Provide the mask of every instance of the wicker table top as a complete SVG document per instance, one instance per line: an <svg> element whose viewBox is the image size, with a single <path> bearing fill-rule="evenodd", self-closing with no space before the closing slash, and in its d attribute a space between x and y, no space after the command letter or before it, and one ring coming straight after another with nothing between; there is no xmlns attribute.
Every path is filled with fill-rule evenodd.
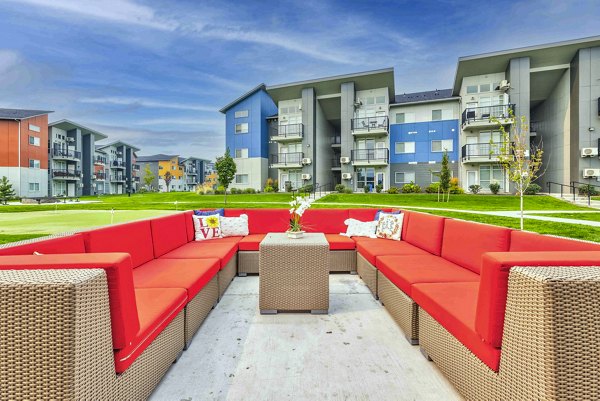
<svg viewBox="0 0 600 401"><path fill-rule="evenodd" d="M322 233L305 233L302 238L293 239L289 238L286 233L268 233L262 241L261 240L260 246L267 245L290 245L294 246L299 245L324 245L328 246L328 243L324 234Z"/></svg>

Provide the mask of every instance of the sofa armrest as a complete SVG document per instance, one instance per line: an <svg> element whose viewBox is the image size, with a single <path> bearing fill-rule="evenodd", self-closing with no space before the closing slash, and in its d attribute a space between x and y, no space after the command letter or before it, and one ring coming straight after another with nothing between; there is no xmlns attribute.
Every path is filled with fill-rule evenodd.
<svg viewBox="0 0 600 401"><path fill-rule="evenodd" d="M475 327L478 333L484 341L495 347L501 347L507 295L509 273L514 266L591 266L600 264L600 251L561 251L559 252L492 252L486 253L482 256L481 273Z"/></svg>
<svg viewBox="0 0 600 401"><path fill-rule="evenodd" d="M115 377L106 275L102 269L54 269L50 270L0 270L0 336L3 344L0 360L0 380L3 396L14 399L114 399Z"/></svg>

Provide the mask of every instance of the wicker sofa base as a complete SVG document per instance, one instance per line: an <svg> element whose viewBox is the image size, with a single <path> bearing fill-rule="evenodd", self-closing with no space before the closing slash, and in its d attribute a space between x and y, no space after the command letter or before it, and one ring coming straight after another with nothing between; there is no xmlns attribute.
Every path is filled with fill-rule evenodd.
<svg viewBox="0 0 600 401"><path fill-rule="evenodd" d="M237 252L230 260L223 269L220 270L218 274L218 279L219 299L222 297L231 282L237 274Z"/></svg>
<svg viewBox="0 0 600 401"><path fill-rule="evenodd" d="M259 274L259 251L238 251L238 276L247 276L247 274Z"/></svg>
<svg viewBox="0 0 600 401"><path fill-rule="evenodd" d="M354 250L337 250L331 251L331 249L328 253L328 260L329 272L348 272L356 274L357 265L356 258L357 252Z"/></svg>
<svg viewBox="0 0 600 401"><path fill-rule="evenodd" d="M186 306L185 311L185 350L189 347L193 337L218 301L219 297L218 276L215 276Z"/></svg>
<svg viewBox="0 0 600 401"><path fill-rule="evenodd" d="M377 273L377 288L379 299L396 322L400 327L404 333L406 338L411 344L415 345L419 343L419 339L418 332L419 328L418 323L418 307L416 303L379 271Z"/></svg>
<svg viewBox="0 0 600 401"><path fill-rule="evenodd" d="M377 269L372 265L361 255L357 252L357 272L374 296L377 299Z"/></svg>

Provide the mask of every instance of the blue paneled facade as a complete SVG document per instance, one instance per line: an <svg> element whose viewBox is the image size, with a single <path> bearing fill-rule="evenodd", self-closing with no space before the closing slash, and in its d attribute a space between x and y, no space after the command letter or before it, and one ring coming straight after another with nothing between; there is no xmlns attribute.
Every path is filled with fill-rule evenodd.
<svg viewBox="0 0 600 401"><path fill-rule="evenodd" d="M441 162L443 152L436 152L432 151L432 141L445 140L452 140L452 150L448 152L450 161L458 162L459 148L459 120L444 120L440 121L434 121L413 123L395 124L390 124L390 163L416 163ZM396 153L396 142L407 143L414 143L414 153Z"/></svg>

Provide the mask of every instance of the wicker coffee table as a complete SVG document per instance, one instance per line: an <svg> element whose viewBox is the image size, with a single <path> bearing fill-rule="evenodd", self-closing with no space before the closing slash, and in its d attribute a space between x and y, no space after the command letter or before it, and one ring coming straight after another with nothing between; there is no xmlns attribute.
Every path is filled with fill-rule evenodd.
<svg viewBox="0 0 600 401"><path fill-rule="evenodd" d="M259 308L261 314L274 314L280 311L309 311L314 314L327 314L329 307L329 283L328 260L329 245L323 233L308 233L299 239L289 239L285 233L268 233L260 244L259 257Z"/></svg>

